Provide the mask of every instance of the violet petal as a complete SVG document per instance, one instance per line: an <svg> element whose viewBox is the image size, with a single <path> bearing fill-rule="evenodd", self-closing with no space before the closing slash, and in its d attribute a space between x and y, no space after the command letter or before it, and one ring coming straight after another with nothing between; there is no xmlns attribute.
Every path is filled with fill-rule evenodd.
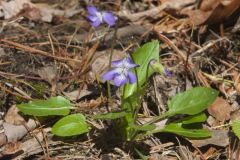
<svg viewBox="0 0 240 160"><path fill-rule="evenodd" d="M87 8L89 15L96 15L98 11L96 8L97 7L92 6L88 6Z"/></svg>
<svg viewBox="0 0 240 160"><path fill-rule="evenodd" d="M127 66L127 68L132 69L130 68L138 67L140 65L132 63L128 63Z"/></svg>
<svg viewBox="0 0 240 160"><path fill-rule="evenodd" d="M111 70L102 75L103 80L105 81L109 80L113 80L117 73L117 70Z"/></svg>
<svg viewBox="0 0 240 160"><path fill-rule="evenodd" d="M172 78L173 76L173 74L166 68L164 68L164 72L166 76Z"/></svg>
<svg viewBox="0 0 240 160"><path fill-rule="evenodd" d="M128 73L129 83L132 84L137 82L137 79L135 74L130 71Z"/></svg>
<svg viewBox="0 0 240 160"><path fill-rule="evenodd" d="M125 84L125 82L126 84L128 80L127 77L126 77L122 74L118 75L114 78L114 84L119 87Z"/></svg>
<svg viewBox="0 0 240 160"><path fill-rule="evenodd" d="M121 67L123 62L123 60L114 60L116 61L112 61L112 67Z"/></svg>
<svg viewBox="0 0 240 160"><path fill-rule="evenodd" d="M111 13L107 12L103 12L103 18L104 22L105 22L110 26L114 26L116 22L116 17Z"/></svg>
<svg viewBox="0 0 240 160"><path fill-rule="evenodd" d="M89 20L92 22L96 21L98 18L97 16L93 15L88 15L87 18Z"/></svg>
<svg viewBox="0 0 240 160"><path fill-rule="evenodd" d="M101 23L100 19L97 18L95 21L90 22L93 27L98 27Z"/></svg>
<svg viewBox="0 0 240 160"><path fill-rule="evenodd" d="M128 55L126 58L127 69L128 67L129 69L132 68L139 66L138 64L134 64L132 61L131 57Z"/></svg>

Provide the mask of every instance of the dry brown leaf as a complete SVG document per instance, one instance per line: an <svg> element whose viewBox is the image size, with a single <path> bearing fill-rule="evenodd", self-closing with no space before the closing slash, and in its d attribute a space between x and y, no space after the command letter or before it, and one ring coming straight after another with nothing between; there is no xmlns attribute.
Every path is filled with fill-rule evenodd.
<svg viewBox="0 0 240 160"><path fill-rule="evenodd" d="M171 10L177 11L181 10L185 7L195 3L195 0L186 0L182 1L178 0L166 0L162 1L162 4L157 7L155 7L151 8L151 9L136 13L130 13L122 12L122 11L118 14L119 16L127 19L133 22L138 20L144 17L154 17L158 16L161 11L166 10L170 11Z"/></svg>
<svg viewBox="0 0 240 160"><path fill-rule="evenodd" d="M92 92L88 90L82 90L76 89L78 90L75 90L71 92L63 92L63 93L69 100L74 101L78 100L85 96L90 95Z"/></svg>
<svg viewBox="0 0 240 160"><path fill-rule="evenodd" d="M213 10L215 8L219 5L220 0L206 0L208 1L204 0L206 1L202 1L200 8L201 10L206 12L209 11Z"/></svg>
<svg viewBox="0 0 240 160"><path fill-rule="evenodd" d="M222 98L218 97L208 108L208 110L209 114L216 118L219 121L223 122L230 119L231 106L227 101Z"/></svg>
<svg viewBox="0 0 240 160"><path fill-rule="evenodd" d="M22 141L21 150L24 152L21 154L14 158L17 159L23 159L32 155L35 155L39 153L43 152L43 147L42 149L41 142L42 144L44 139L43 135L47 135L51 130L51 128L44 128L41 132L35 133L33 133L35 136L31 138L26 140L27 141L23 142Z"/></svg>
<svg viewBox="0 0 240 160"><path fill-rule="evenodd" d="M208 24L213 24L222 22L230 17L236 10L240 8L240 1L238 0L210 0L206 1L202 1L200 8L197 10L191 10L187 11L187 13L189 16L193 24L197 25Z"/></svg>
<svg viewBox="0 0 240 160"><path fill-rule="evenodd" d="M0 134L0 146L1 146L7 143L7 138L5 134L3 133L5 132L1 133ZM0 157L1 157L1 156L0 155Z"/></svg>
<svg viewBox="0 0 240 160"><path fill-rule="evenodd" d="M24 122L25 124L25 122L24 118L20 115L18 114L19 110L16 106L17 105L14 105L10 107L4 118L6 122L11 124L18 125L22 125Z"/></svg>
<svg viewBox="0 0 240 160"><path fill-rule="evenodd" d="M51 22L53 18L53 16L59 16L70 17L80 12L82 10L78 9L77 10L77 6L72 6L72 7L65 10L56 9L55 6L50 6L46 4L42 4L38 3L34 4L29 0L15 0L9 1L3 0L1 1L0 2L0 17L2 17L5 19L9 19L16 16L21 15L32 20L36 21L41 20L45 22Z"/></svg>
<svg viewBox="0 0 240 160"><path fill-rule="evenodd" d="M3 48L0 48L0 57L2 57L6 55L6 53Z"/></svg>
<svg viewBox="0 0 240 160"><path fill-rule="evenodd" d="M231 121L238 120L240 120L240 110L239 109L231 113Z"/></svg>
<svg viewBox="0 0 240 160"><path fill-rule="evenodd" d="M16 141L20 139L28 133L28 129L31 130L35 128L36 128L37 125L35 121L31 119L29 119L29 120L26 124L26 125L28 128L27 130L24 125L15 125L4 122L6 123L3 123L3 127L5 131L5 135L7 136L7 140L8 142L12 142Z"/></svg>
<svg viewBox="0 0 240 160"><path fill-rule="evenodd" d="M235 85L236 87L236 91L237 89L238 94L240 94L240 82L239 82Z"/></svg>
<svg viewBox="0 0 240 160"><path fill-rule="evenodd" d="M3 17L4 19L8 19L13 17L20 13L24 8L24 4L25 6L26 4L31 6L32 5L30 1L28 0L17 0L9 1L9 2L4 0L2 1L0 1L0 6L1 12L0 17Z"/></svg>
<svg viewBox="0 0 240 160"><path fill-rule="evenodd" d="M160 0L161 3L164 3L168 1L169 0Z"/></svg>
<svg viewBox="0 0 240 160"><path fill-rule="evenodd" d="M4 151L3 149L2 153L4 156L9 155L15 154L21 150L21 142L11 142L7 143L4 147Z"/></svg>
<svg viewBox="0 0 240 160"><path fill-rule="evenodd" d="M41 20L45 22L51 22L54 16L62 16L67 18L71 17L76 14L80 12L81 10L76 8L76 6L73 7L65 10L56 9L55 7L47 5L48 4L35 4L35 7L39 9L41 13Z"/></svg>
<svg viewBox="0 0 240 160"><path fill-rule="evenodd" d="M232 78L234 82L235 86L236 89L239 94L240 92L240 73L236 72L238 71L233 70L232 73ZM240 19L239 17L239 21L240 23Z"/></svg>
<svg viewBox="0 0 240 160"><path fill-rule="evenodd" d="M89 105L88 103L88 107L92 108L96 108L100 106L102 104L106 102L106 98L104 97L97 97L99 98L90 100Z"/></svg>
<svg viewBox="0 0 240 160"><path fill-rule="evenodd" d="M48 66L46 67L42 67L42 68L38 70L38 75L44 80L48 82L51 86L51 91L52 95L55 95L55 92L57 88L57 75L58 71L56 67L54 66Z"/></svg>
<svg viewBox="0 0 240 160"><path fill-rule="evenodd" d="M39 8L34 7L28 4L24 4L24 9L23 16L29 19L34 21L41 20L42 17L41 12L39 9Z"/></svg>
<svg viewBox="0 0 240 160"><path fill-rule="evenodd" d="M232 30L233 33L238 32L240 31L240 17L238 17L238 19Z"/></svg>
<svg viewBox="0 0 240 160"><path fill-rule="evenodd" d="M49 84L54 85L55 85L56 82L55 82L57 75L57 68L52 66L46 66L48 67L44 67L38 70L38 74L42 79L47 81Z"/></svg>
<svg viewBox="0 0 240 160"><path fill-rule="evenodd" d="M225 147L229 145L229 140L228 131L226 130L213 130L212 133L212 137L207 139L191 140L189 140L194 146L199 147L205 146L210 144L218 146Z"/></svg>
<svg viewBox="0 0 240 160"><path fill-rule="evenodd" d="M153 124L156 126L155 130L159 130L164 128L165 127L168 120L169 119L166 119L162 120ZM152 118L140 118L137 120L141 123L139 124L145 124L154 119Z"/></svg>
<svg viewBox="0 0 240 160"><path fill-rule="evenodd" d="M110 50L108 50L106 51L96 52L93 58L93 61L91 66L92 70L92 73L95 75L92 75L92 79L95 79L95 77L100 77L105 71L106 73L106 71L108 67L110 54ZM114 50L113 53L114 53L113 56L113 60L118 60L123 58L124 57L124 53L122 53L122 52L118 50Z"/></svg>
<svg viewBox="0 0 240 160"><path fill-rule="evenodd" d="M213 157L213 155L217 154L218 151L216 147L211 147L204 153L204 157L206 157L206 159L211 159L209 158Z"/></svg>

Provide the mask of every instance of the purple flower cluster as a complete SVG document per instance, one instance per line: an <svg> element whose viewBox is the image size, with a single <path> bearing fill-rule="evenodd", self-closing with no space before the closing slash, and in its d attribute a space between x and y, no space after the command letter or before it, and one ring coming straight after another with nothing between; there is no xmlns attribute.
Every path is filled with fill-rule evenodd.
<svg viewBox="0 0 240 160"><path fill-rule="evenodd" d="M115 25L116 23L117 17L112 14L112 13L105 11L102 12L97 10L97 8L93 6L88 6L87 8L88 12L88 16L87 17L93 27L97 27L102 23L104 22L108 24L110 27Z"/></svg>
<svg viewBox="0 0 240 160"><path fill-rule="evenodd" d="M131 71L132 68L139 66L139 65L133 63L130 56L128 54L128 56L121 60L117 60L112 62L112 70L109 71L105 73L102 77L104 81L112 80L116 86L120 87L121 86L128 82L131 84L136 83L137 79L135 74L132 72Z"/></svg>

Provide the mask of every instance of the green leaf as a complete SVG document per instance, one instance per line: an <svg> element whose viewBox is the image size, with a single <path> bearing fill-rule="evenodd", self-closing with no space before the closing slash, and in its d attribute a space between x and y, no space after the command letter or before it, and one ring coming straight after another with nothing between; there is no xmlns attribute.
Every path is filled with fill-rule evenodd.
<svg viewBox="0 0 240 160"><path fill-rule="evenodd" d="M28 103L18 104L17 106L20 110L22 112L27 115L40 116L60 115L68 115L70 111L71 105L70 101L61 96L56 96L58 97L52 97L46 100L39 100L31 101Z"/></svg>
<svg viewBox="0 0 240 160"><path fill-rule="evenodd" d="M92 118L99 119L114 119L121 118L127 115L128 114L127 111L124 110L124 111L113 112L104 114L96 115Z"/></svg>
<svg viewBox="0 0 240 160"><path fill-rule="evenodd" d="M69 115L61 119L57 122L54 125L52 129L52 133L55 135L64 137L68 136L72 136L79 135L85 133L89 131L88 126L88 125L85 118L82 114L71 114L73 115Z"/></svg>
<svg viewBox="0 0 240 160"><path fill-rule="evenodd" d="M181 123L171 123L167 125L166 125L164 129L161 130L161 132L167 132L174 133L181 136L192 138L204 138L211 137L211 132L207 131L209 130L201 129L188 129L183 127Z"/></svg>
<svg viewBox="0 0 240 160"><path fill-rule="evenodd" d="M205 113L202 112L202 113L195 115L189 116L185 118L181 119L181 123L183 124L187 124L198 123L206 121L207 117Z"/></svg>
<svg viewBox="0 0 240 160"><path fill-rule="evenodd" d="M231 126L232 126L233 131L238 138L240 139L240 120L237 120L233 121Z"/></svg>
<svg viewBox="0 0 240 160"><path fill-rule="evenodd" d="M159 42L157 41L153 41L143 45L142 47L137 49L132 55L133 60L135 64L139 64L140 66L136 68L136 73L138 81L139 87L141 87L154 72L153 68L149 66L150 61L154 59L156 60L156 63L159 63ZM123 95L124 97L122 98L126 98L130 96L135 92L137 92L137 83L133 84L126 84L125 87Z"/></svg>
<svg viewBox="0 0 240 160"><path fill-rule="evenodd" d="M178 114L183 114L192 115L197 114L201 112L207 108L208 106L214 102L218 95L218 91L215 90L211 88L205 87L197 87L190 90L178 94L169 101L168 104L169 109L167 113L168 113L169 116L172 116Z"/></svg>

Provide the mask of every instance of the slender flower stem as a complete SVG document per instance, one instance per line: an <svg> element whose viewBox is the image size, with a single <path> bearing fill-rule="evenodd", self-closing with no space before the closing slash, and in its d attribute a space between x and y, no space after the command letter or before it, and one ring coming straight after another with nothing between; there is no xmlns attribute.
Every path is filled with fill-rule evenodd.
<svg viewBox="0 0 240 160"><path fill-rule="evenodd" d="M125 94L126 86L125 84L122 88L122 93L121 91L122 95L122 98L125 98Z"/></svg>
<svg viewBox="0 0 240 160"><path fill-rule="evenodd" d="M115 27L114 32L114 36L113 37L114 41L112 41L111 45L110 56L109 60L108 69L111 69L111 64L113 56L114 46L115 38L116 40L117 27ZM111 88L110 83L111 82L107 81L107 88L108 100L108 104L111 100ZM110 31L110 26L109 29Z"/></svg>
<svg viewBox="0 0 240 160"><path fill-rule="evenodd" d="M137 93L138 101L138 105L134 112L135 112L133 116L134 122L136 122L137 115L141 107L140 102L140 95L139 91L140 93L139 81L138 76L135 68L135 72L137 79ZM135 63L134 61L133 63Z"/></svg>

